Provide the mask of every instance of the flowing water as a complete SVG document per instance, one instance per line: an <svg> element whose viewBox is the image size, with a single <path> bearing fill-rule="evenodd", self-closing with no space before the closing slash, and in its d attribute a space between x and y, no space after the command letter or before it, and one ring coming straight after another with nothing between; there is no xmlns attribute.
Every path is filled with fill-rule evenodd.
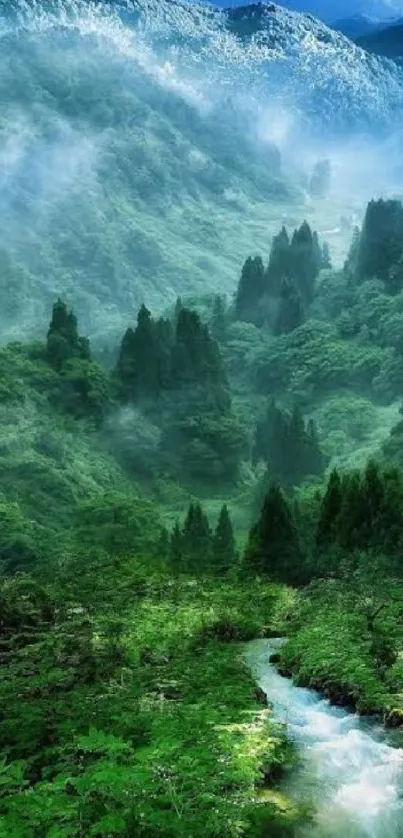
<svg viewBox="0 0 403 838"><path fill-rule="evenodd" d="M334 707L312 690L296 687L290 680L279 675L269 660L274 641L257 641L250 644L247 651L247 660L273 708L274 718L287 725L288 735L298 748L301 756L300 765L285 782L285 789L294 799L311 800L317 812L314 825L304 830L302 835L314 838L403 838L403 750L393 746L381 725L373 720L363 719L353 713Z"/></svg>

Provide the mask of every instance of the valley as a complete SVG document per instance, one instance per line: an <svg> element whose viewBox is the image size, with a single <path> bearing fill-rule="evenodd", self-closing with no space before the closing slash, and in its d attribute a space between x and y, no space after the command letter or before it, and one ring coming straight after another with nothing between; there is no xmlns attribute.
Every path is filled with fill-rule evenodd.
<svg viewBox="0 0 403 838"><path fill-rule="evenodd" d="M403 741L403 171L400 158L403 78L399 65L365 50L312 15L266 3L222 9L184 0L48 0L14 0L0 6L0 326L0 835L9 838L316 838L400 838Z"/></svg>

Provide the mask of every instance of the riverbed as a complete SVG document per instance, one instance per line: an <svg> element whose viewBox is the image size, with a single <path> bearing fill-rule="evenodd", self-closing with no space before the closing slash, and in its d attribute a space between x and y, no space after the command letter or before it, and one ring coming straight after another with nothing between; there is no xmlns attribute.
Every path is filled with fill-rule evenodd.
<svg viewBox="0 0 403 838"><path fill-rule="evenodd" d="M290 680L279 675L268 659L275 648L275 641L258 640L247 645L246 660L256 675L257 681L266 694L276 720L286 725L289 737L295 744L299 757L296 767L284 778L283 789L294 801L312 801L316 811L315 822L298 833L298 837L315 838L403 838L403 750L393 745L378 720L363 718L352 712L334 707L314 691L296 686Z"/></svg>

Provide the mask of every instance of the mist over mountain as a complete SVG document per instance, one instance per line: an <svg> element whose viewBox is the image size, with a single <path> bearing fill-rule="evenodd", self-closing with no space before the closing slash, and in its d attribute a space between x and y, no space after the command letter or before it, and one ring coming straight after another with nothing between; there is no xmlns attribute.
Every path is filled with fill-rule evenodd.
<svg viewBox="0 0 403 838"><path fill-rule="evenodd" d="M359 144L361 164L373 170L370 146L387 126L399 125L403 101L402 79L398 68L364 52L316 20L275 6L250 6L225 13L183 0L143 0L96 3L66 0L44 4L14 1L1 8L0 28L1 144L0 163L1 193L0 250L3 329L6 334L19 334L23 325L29 331L59 293L74 306L85 328L91 331L119 327L142 301L160 308L180 293L218 288L232 293L241 261L251 251L267 250L280 216L291 220L316 211L313 206L304 207L306 177L318 158L330 155L339 169L338 190L356 172L354 147ZM385 165L391 166L392 154L384 154ZM343 137L343 161L340 157L339 138Z"/></svg>

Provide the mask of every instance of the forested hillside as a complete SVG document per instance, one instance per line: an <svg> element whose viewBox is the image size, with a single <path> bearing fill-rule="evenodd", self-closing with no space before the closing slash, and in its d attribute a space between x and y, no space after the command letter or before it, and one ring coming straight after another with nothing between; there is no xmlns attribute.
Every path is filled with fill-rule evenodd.
<svg viewBox="0 0 403 838"><path fill-rule="evenodd" d="M3 836L234 836L293 835L314 816L309 800L297 803L277 790L295 756L284 727L275 722L242 659L240 641L283 634L289 639L277 657L281 671L362 712L380 712L391 726L399 726L403 717L402 632L403 460L402 455L403 207L397 200L370 202L361 229L357 229L343 270L334 270L328 244L302 219L296 230L281 228L264 254L251 253L239 270L239 284L233 297L216 294L182 298L164 311L151 312L143 305L118 342L97 356L65 301L56 298L41 340L9 343L0 351L1 422L1 630L0 641L2 732L0 831Z"/></svg>

